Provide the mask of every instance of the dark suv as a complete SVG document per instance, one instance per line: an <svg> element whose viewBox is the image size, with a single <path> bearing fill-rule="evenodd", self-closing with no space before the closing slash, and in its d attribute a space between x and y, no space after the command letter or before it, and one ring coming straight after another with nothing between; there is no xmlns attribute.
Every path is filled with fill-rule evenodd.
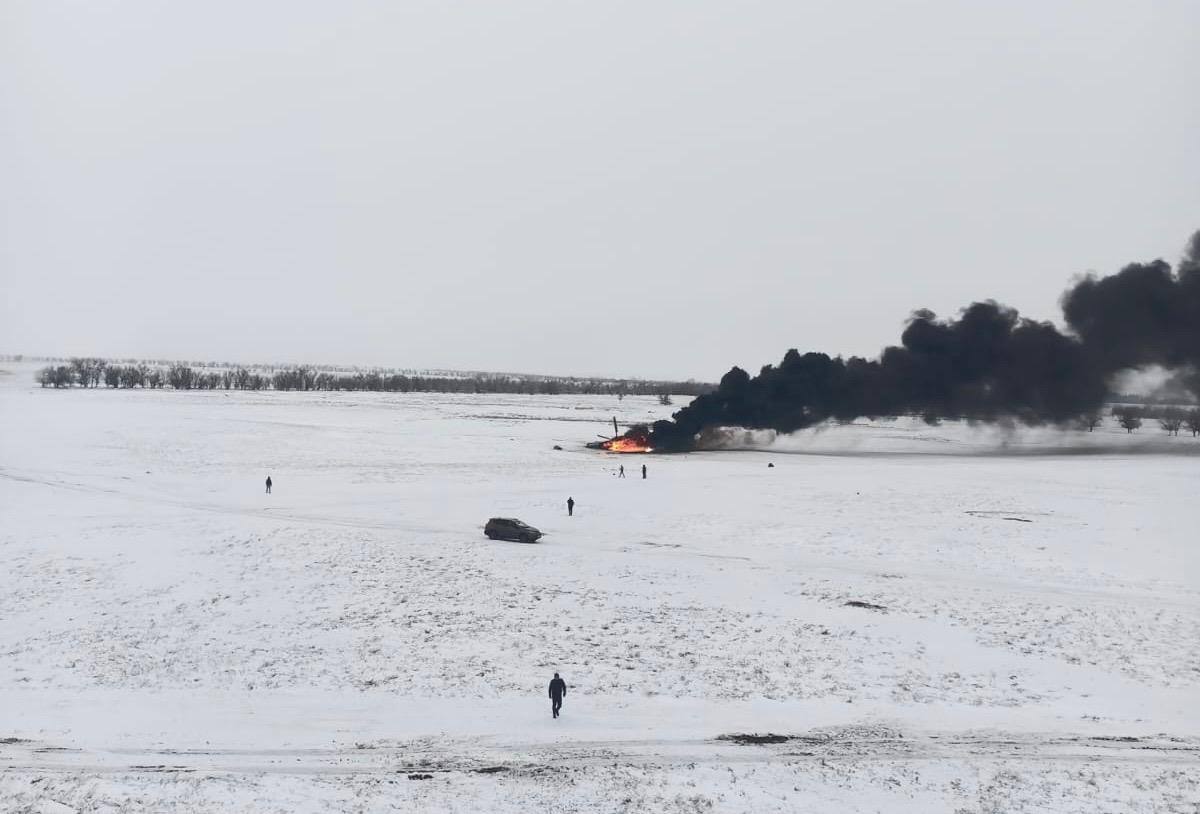
<svg viewBox="0 0 1200 814"><path fill-rule="evenodd" d="M541 531L514 518L491 518L485 526L484 533L490 539L499 539L527 543L535 543L542 535Z"/></svg>

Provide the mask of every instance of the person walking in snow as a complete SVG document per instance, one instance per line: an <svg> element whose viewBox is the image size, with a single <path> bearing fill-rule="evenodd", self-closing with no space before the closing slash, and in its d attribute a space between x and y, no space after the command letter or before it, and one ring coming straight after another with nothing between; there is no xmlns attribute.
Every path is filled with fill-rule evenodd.
<svg viewBox="0 0 1200 814"><path fill-rule="evenodd" d="M266 494L271 494L272 486L272 480L269 474L265 482L266 490Z"/></svg>
<svg viewBox="0 0 1200 814"><path fill-rule="evenodd" d="M644 463L641 468L642 475L642 479L646 479L647 477L647 467Z"/></svg>
<svg viewBox="0 0 1200 814"><path fill-rule="evenodd" d="M573 517L573 510L575 503L572 497L568 497L566 503L568 510L568 515Z"/></svg>
<svg viewBox="0 0 1200 814"><path fill-rule="evenodd" d="M618 477L621 478L625 478L625 470L623 465L620 465L619 468Z"/></svg>
<svg viewBox="0 0 1200 814"><path fill-rule="evenodd" d="M553 718L558 718L562 705L562 701L567 691L565 682L556 671L549 685L549 696L552 702L552 714Z"/></svg>

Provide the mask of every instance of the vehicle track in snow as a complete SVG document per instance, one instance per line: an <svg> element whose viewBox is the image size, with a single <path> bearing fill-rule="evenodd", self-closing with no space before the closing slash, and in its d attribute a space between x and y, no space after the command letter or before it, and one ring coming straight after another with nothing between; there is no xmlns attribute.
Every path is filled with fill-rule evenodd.
<svg viewBox="0 0 1200 814"><path fill-rule="evenodd" d="M727 736L705 739L590 740L504 743L493 739L432 741L322 749L261 749L75 748L34 741L0 742L0 767L13 772L112 774L179 772L210 774L377 775L417 772L522 773L547 769L613 765L648 767L715 764L890 761L931 762L950 760L1161 764L1200 769L1200 738L1165 736L1143 737L1021 733L840 734L835 732L788 736L781 743L741 743Z"/></svg>

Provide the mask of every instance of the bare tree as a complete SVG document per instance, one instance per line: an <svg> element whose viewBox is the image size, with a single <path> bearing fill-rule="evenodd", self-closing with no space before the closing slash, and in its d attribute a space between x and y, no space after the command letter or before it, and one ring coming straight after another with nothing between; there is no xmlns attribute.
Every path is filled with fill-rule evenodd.
<svg viewBox="0 0 1200 814"><path fill-rule="evenodd" d="M1184 425L1191 433L1193 437L1200 435L1200 408L1196 408L1189 411L1184 419Z"/></svg>
<svg viewBox="0 0 1200 814"><path fill-rule="evenodd" d="M1099 411L1093 411L1081 417L1081 425L1090 432L1094 431L1094 429L1102 423L1102 417Z"/></svg>
<svg viewBox="0 0 1200 814"><path fill-rule="evenodd" d="M1117 419L1120 426L1126 429L1127 433L1131 433L1142 426L1142 410L1134 407L1121 407L1113 409L1113 414Z"/></svg>
<svg viewBox="0 0 1200 814"><path fill-rule="evenodd" d="M1185 417L1183 410L1175 407L1171 407L1162 411L1159 417L1160 426L1170 435L1178 435L1179 431L1183 424Z"/></svg>
<svg viewBox="0 0 1200 814"><path fill-rule="evenodd" d="M196 378L195 371L190 367L183 365L173 365L169 370L167 374L167 382L173 389L192 389Z"/></svg>
<svg viewBox="0 0 1200 814"><path fill-rule="evenodd" d="M44 387L49 385L57 389L71 386L76 380L76 368L66 365L45 367L39 372L38 381Z"/></svg>
<svg viewBox="0 0 1200 814"><path fill-rule="evenodd" d="M79 385L86 388L91 384L91 360L83 357L75 357L70 359L70 362L74 377Z"/></svg>
<svg viewBox="0 0 1200 814"><path fill-rule="evenodd" d="M121 371L121 383L123 387L131 388L136 386L141 387L146 387L149 369L143 364L125 366Z"/></svg>
<svg viewBox="0 0 1200 814"><path fill-rule="evenodd" d="M659 393L658 400L661 406L671 406L673 403L671 396L668 392Z"/></svg>

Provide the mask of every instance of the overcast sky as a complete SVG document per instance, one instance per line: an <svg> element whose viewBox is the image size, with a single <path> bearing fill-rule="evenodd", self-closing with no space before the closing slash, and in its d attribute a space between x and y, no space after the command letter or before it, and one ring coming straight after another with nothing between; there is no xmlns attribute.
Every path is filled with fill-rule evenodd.
<svg viewBox="0 0 1200 814"><path fill-rule="evenodd" d="M994 297L1038 318L1057 318L1057 298L1073 274L1161 256L1174 261L1200 220L1200 3L1108 0L1003 2L520 2L77 2L0 0L0 352L361 363L404 366L716 379L734 363L755 370L792 347L871 355L896 338L909 311L925 306L947 316L974 299Z"/></svg>

